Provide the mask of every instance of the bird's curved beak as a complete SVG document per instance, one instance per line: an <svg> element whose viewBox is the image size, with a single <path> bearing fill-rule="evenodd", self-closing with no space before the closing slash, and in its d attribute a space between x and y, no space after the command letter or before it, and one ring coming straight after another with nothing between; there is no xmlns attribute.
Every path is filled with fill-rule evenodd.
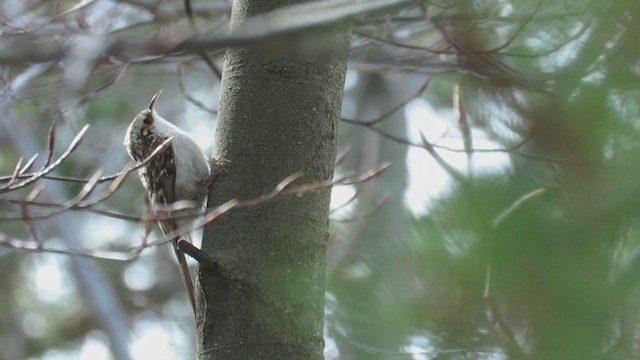
<svg viewBox="0 0 640 360"><path fill-rule="evenodd" d="M161 88L159 91L155 93L155 94L151 100L150 104L148 108L149 110L153 111L159 98L162 93L163 90Z"/></svg>

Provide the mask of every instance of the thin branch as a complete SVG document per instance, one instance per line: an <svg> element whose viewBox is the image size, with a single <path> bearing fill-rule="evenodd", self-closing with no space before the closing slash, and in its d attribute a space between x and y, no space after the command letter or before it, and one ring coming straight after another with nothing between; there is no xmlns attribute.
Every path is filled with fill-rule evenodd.
<svg viewBox="0 0 640 360"><path fill-rule="evenodd" d="M36 154L32 156L22 168L19 172L19 175L23 175L28 172L30 171L33 166L34 163L38 156L38 154Z"/></svg>
<svg viewBox="0 0 640 360"><path fill-rule="evenodd" d="M94 207L89 207L81 206L84 204L78 204L68 209L68 210L75 211L85 211L108 217L133 222L138 222L145 221L145 218L141 216L125 214L110 210L102 209ZM31 195L27 197L27 201L30 206L59 208L64 206L64 203L52 202L54 201L35 200ZM25 199L22 197L18 198L2 196L1 195L0 200L7 203L19 204ZM34 188L34 191L40 191L44 188L44 184ZM12 218L15 220L22 220L20 219Z"/></svg>
<svg viewBox="0 0 640 360"><path fill-rule="evenodd" d="M98 209L93 209L94 206L110 197L122 184L129 173L133 171L134 167L128 167L117 176L106 190L97 196L90 200L87 199L90 194L100 182L102 178L100 175L101 171L96 172L93 177L86 181L82 191L72 199L62 204L47 202L28 201L28 205L39 206L54 207L54 210L31 214L31 219L43 219L58 215L63 212L69 210L87 210L99 214L121 219L133 221L140 221L141 217L132 217L124 214L120 214ZM21 215L8 215L0 215L0 219L5 220L22 220ZM24 199L20 199L0 197L1 200L12 203L21 203Z"/></svg>
<svg viewBox="0 0 640 360"><path fill-rule="evenodd" d="M217 111L206 106L200 101L188 94L184 85L184 71L185 65L179 62L177 66L178 78L178 88L185 98L185 99L191 103L199 109L209 113L213 115L217 115Z"/></svg>
<svg viewBox="0 0 640 360"><path fill-rule="evenodd" d="M41 246L42 244L38 236L34 225L31 217L29 213L29 209L26 201L20 202L21 214L23 220L27 225L32 236L35 242Z"/></svg>
<svg viewBox="0 0 640 360"><path fill-rule="evenodd" d="M194 19L192 6L190 0L184 0L184 6L185 12L189 20L193 25L195 21Z"/></svg>
<svg viewBox="0 0 640 360"><path fill-rule="evenodd" d="M32 220L40 220L52 217L60 214L75 207L79 207L81 202L88 198L88 196L92 193L96 186L101 170L98 170L90 180L86 183L78 194L71 199L64 203L59 207L49 211L36 214L31 214L29 218ZM22 212L18 215L7 215L5 214L0 216L0 220L24 220ZM29 203L25 201L22 203Z"/></svg>
<svg viewBox="0 0 640 360"><path fill-rule="evenodd" d="M222 79L222 71L217 67L213 61L209 56L205 50L201 50L197 52L199 56L220 82Z"/></svg>
<svg viewBox="0 0 640 360"><path fill-rule="evenodd" d="M27 186L33 183L43 177L62 163L70 154L76 150L90 125L86 124L80 131L72 141L68 147L62 155L54 162L25 180L15 184L6 188L0 189L0 193L11 191Z"/></svg>
<svg viewBox="0 0 640 360"><path fill-rule="evenodd" d="M524 195L515 201L507 208L503 211L493 220L491 224L491 228L495 229L510 215L523 205L526 202L540 195L547 190L544 188L538 188Z"/></svg>
<svg viewBox="0 0 640 360"><path fill-rule="evenodd" d="M356 200L359 196L362 190L362 187L357 187L355 192L354 193L346 202L335 208L330 211L330 215L331 214L335 213L345 208Z"/></svg>
<svg viewBox="0 0 640 360"><path fill-rule="evenodd" d="M473 171L473 141L472 128L469 122L463 95L459 85L456 83L453 90L453 110L457 117L458 128L462 136L464 149L467 157L467 172L470 176Z"/></svg>
<svg viewBox="0 0 640 360"><path fill-rule="evenodd" d="M505 342L506 347L515 359L528 359L529 357L522 347L519 344L515 335L513 331L509 325L502 317L493 299L489 298L487 300L489 306L489 310L495 322L501 330L504 336Z"/></svg>
<svg viewBox="0 0 640 360"><path fill-rule="evenodd" d="M218 32L212 33L196 34L186 39L177 39L171 43L165 36L142 40L110 35L105 38L103 35L95 35L95 41L102 45L96 59L112 56L119 58L131 59L139 56L172 55L188 52L207 51L232 47L249 47L283 35L337 23L370 13L380 11L388 11L408 6L414 2L410 0L370 0L365 2L348 0L327 0L319 2L308 2L290 6L252 17L229 32L222 34ZM18 45L12 37L3 40L1 47L13 50L0 52L0 64L55 61L64 58L70 45L66 39L51 41L50 37L46 39L23 33ZM325 45L321 44L317 49L322 52Z"/></svg>
<svg viewBox="0 0 640 360"><path fill-rule="evenodd" d="M379 199L377 199L377 203L372 206L371 209L356 216L337 218L330 218L331 221L336 222L346 223L355 222L366 218L377 212L384 204L388 200L388 196L384 196ZM353 197L349 199L349 201L337 209L342 208L356 199L358 192L355 193ZM333 213L338 210L334 209L330 212ZM361 189L361 187L358 188Z"/></svg>
<svg viewBox="0 0 640 360"><path fill-rule="evenodd" d="M162 142L151 154L140 163L131 167L127 166L119 172L111 175L101 177L97 179L97 183L101 183L113 181L122 176L128 174L145 166L169 146L173 138L171 137ZM87 183L91 179L84 178L50 175L46 174L41 177L44 179L66 182L83 183ZM38 174L20 174L19 178L30 178ZM7 181L10 177L0 177L0 181Z"/></svg>
<svg viewBox="0 0 640 360"><path fill-rule="evenodd" d="M413 45L405 43L401 43L397 41L382 37L374 35L370 33L359 30L353 30L353 34L376 41L384 44L389 45L400 48L405 48L410 50L414 50L436 54L441 55L452 55L456 53L450 50L452 48L451 44L445 45L444 49L439 49L440 43L436 43L436 47L432 47Z"/></svg>
<svg viewBox="0 0 640 360"><path fill-rule="evenodd" d="M53 153L55 149L56 121L54 120L51 124L49 131L48 142L48 150L45 162L42 167L42 169L44 169L48 166L50 165L53 155Z"/></svg>
<svg viewBox="0 0 640 360"><path fill-rule="evenodd" d="M387 119L396 112L406 106L410 102L421 96L428 87L430 83L432 78L428 78L423 84L416 92L414 95L405 100L398 104L379 116L375 118L368 120L355 120L346 118L342 118L341 121L352 123L357 122L364 125L365 124L368 126L373 126Z"/></svg>
<svg viewBox="0 0 640 360"><path fill-rule="evenodd" d="M344 162L351 151L351 145L349 145L347 146L337 154L335 162L335 167L337 167L343 163Z"/></svg>
<svg viewBox="0 0 640 360"><path fill-rule="evenodd" d="M474 148L472 153L507 153L515 156L549 162L562 164L567 162L567 160L550 158L546 157L519 152L517 151L532 139L534 133L531 133L518 143L512 146L505 148L490 148L486 149L480 148ZM370 125L366 122L351 119L341 118L341 121L350 124L361 126L375 132L385 138L396 142L402 144L417 148L425 149L425 143L416 143L402 137L391 134L378 127ZM429 146L434 148L457 153L464 153L466 152L464 148L456 148L438 144L426 142Z"/></svg>
<svg viewBox="0 0 640 360"><path fill-rule="evenodd" d="M2 187L2 189L8 188L9 187L15 183L18 177L19 173L19 171L22 165L23 157L20 157L14 168L14 170L12 173L8 182L5 186Z"/></svg>
<svg viewBox="0 0 640 360"><path fill-rule="evenodd" d="M464 176L455 169L440 156L434 148L433 145L428 142L425 136L421 133L420 135L423 142L423 147L432 157L452 178L461 183L466 183L467 181Z"/></svg>
<svg viewBox="0 0 640 360"><path fill-rule="evenodd" d="M479 52L488 53L496 53L510 46L512 43L524 29L532 21L539 11L544 1L545 0L540 0L537 4L535 9L533 10L531 14L527 16L523 22L519 26L509 39L501 45L492 49L486 50L482 50Z"/></svg>
<svg viewBox="0 0 640 360"><path fill-rule="evenodd" d="M588 18L584 23L582 27L573 35L563 42L545 51L540 52L533 54L524 54L504 52L499 53L504 56L519 57L524 57L535 58L544 56L549 55L558 51L579 38L584 34L591 24L592 18Z"/></svg>
<svg viewBox="0 0 640 360"><path fill-rule="evenodd" d="M231 210L255 207L277 198L290 195L317 191L330 188L337 185L351 185L368 181L376 177L390 165L387 163L383 163L375 168L354 178L353 174L346 176L341 176L335 179L297 186L291 185L303 175L294 173L283 180L270 192L254 199L242 201L234 199L230 200L218 207L208 211L191 225L184 226L170 233L150 241L144 236L141 244L127 251L105 251L89 249L63 249L41 246L33 242L9 238L0 233L0 246L4 246L25 251L44 252L58 254L75 255L99 259L123 261L129 261L137 258L144 249L168 242L170 238L180 237L216 220ZM157 215L153 213L144 220L175 219L179 217L162 212ZM91 190L100 178L95 176L93 181L84 187ZM188 215L192 217L193 213ZM183 217L187 215L179 215Z"/></svg>

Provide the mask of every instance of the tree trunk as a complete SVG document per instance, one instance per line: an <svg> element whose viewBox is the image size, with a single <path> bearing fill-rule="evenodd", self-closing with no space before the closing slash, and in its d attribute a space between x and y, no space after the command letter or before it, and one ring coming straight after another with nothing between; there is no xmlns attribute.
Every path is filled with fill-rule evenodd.
<svg viewBox="0 0 640 360"><path fill-rule="evenodd" d="M326 242L328 237L330 189L280 198L253 208L232 211L204 230L203 250L216 261L216 266L200 265L198 276L197 354L200 359L321 359L323 355L323 328ZM348 26L343 24L272 40L256 48L230 49L226 55L218 124L216 157L228 160L223 171L212 186L208 204L210 208L234 198L244 200L257 198L269 192L286 177L299 172L305 175L296 184L310 183L331 179L334 171L337 137L349 43ZM292 1L260 1L240 0L233 3L232 24L240 24L248 17L290 4ZM321 39L321 43L330 47L312 49L314 39Z"/></svg>

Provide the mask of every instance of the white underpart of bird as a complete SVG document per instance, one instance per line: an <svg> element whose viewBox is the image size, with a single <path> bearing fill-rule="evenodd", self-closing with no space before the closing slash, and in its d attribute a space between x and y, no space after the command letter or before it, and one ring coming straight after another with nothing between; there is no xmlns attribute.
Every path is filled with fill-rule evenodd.
<svg viewBox="0 0 640 360"><path fill-rule="evenodd" d="M172 138L170 145L138 171L140 179L145 190L152 209L156 208L167 208L173 205L188 203L194 209L204 209L207 192L206 178L210 175L209 161L197 144L188 134L157 114L155 107L162 90L160 90L153 97L148 108L138 113L129 126L126 132L124 143L126 149L131 158L138 164L144 160L161 144L168 138ZM195 305L194 288L184 253L177 248L179 237L174 237L170 239L179 264L181 276L187 290L187 294L195 314ZM158 222L160 229L166 235L178 229L190 226L195 219L184 218L178 219L163 220Z"/></svg>

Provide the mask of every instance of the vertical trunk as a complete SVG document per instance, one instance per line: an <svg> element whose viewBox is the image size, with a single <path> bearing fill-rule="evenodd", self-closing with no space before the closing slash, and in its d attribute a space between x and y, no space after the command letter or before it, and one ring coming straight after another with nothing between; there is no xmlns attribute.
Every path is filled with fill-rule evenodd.
<svg viewBox="0 0 640 360"><path fill-rule="evenodd" d="M276 199L254 208L231 212L204 231L203 250L216 260L219 271L203 265L199 270L197 334L198 358L203 359L321 359L323 355L323 317L325 270L325 251L328 232L329 190ZM216 158L227 159L225 171L217 178L210 191L209 208L230 199L254 199L270 191L287 176L300 172L305 175L297 183L309 183L333 178L337 135L349 42L348 28L344 24L262 44L259 48L230 49L226 54L218 125ZM233 3L232 24L241 23L248 17L288 4L292 1L260 1L240 0ZM333 43L330 49L315 49L313 54L298 50L309 45L312 39L322 39L322 44Z"/></svg>

